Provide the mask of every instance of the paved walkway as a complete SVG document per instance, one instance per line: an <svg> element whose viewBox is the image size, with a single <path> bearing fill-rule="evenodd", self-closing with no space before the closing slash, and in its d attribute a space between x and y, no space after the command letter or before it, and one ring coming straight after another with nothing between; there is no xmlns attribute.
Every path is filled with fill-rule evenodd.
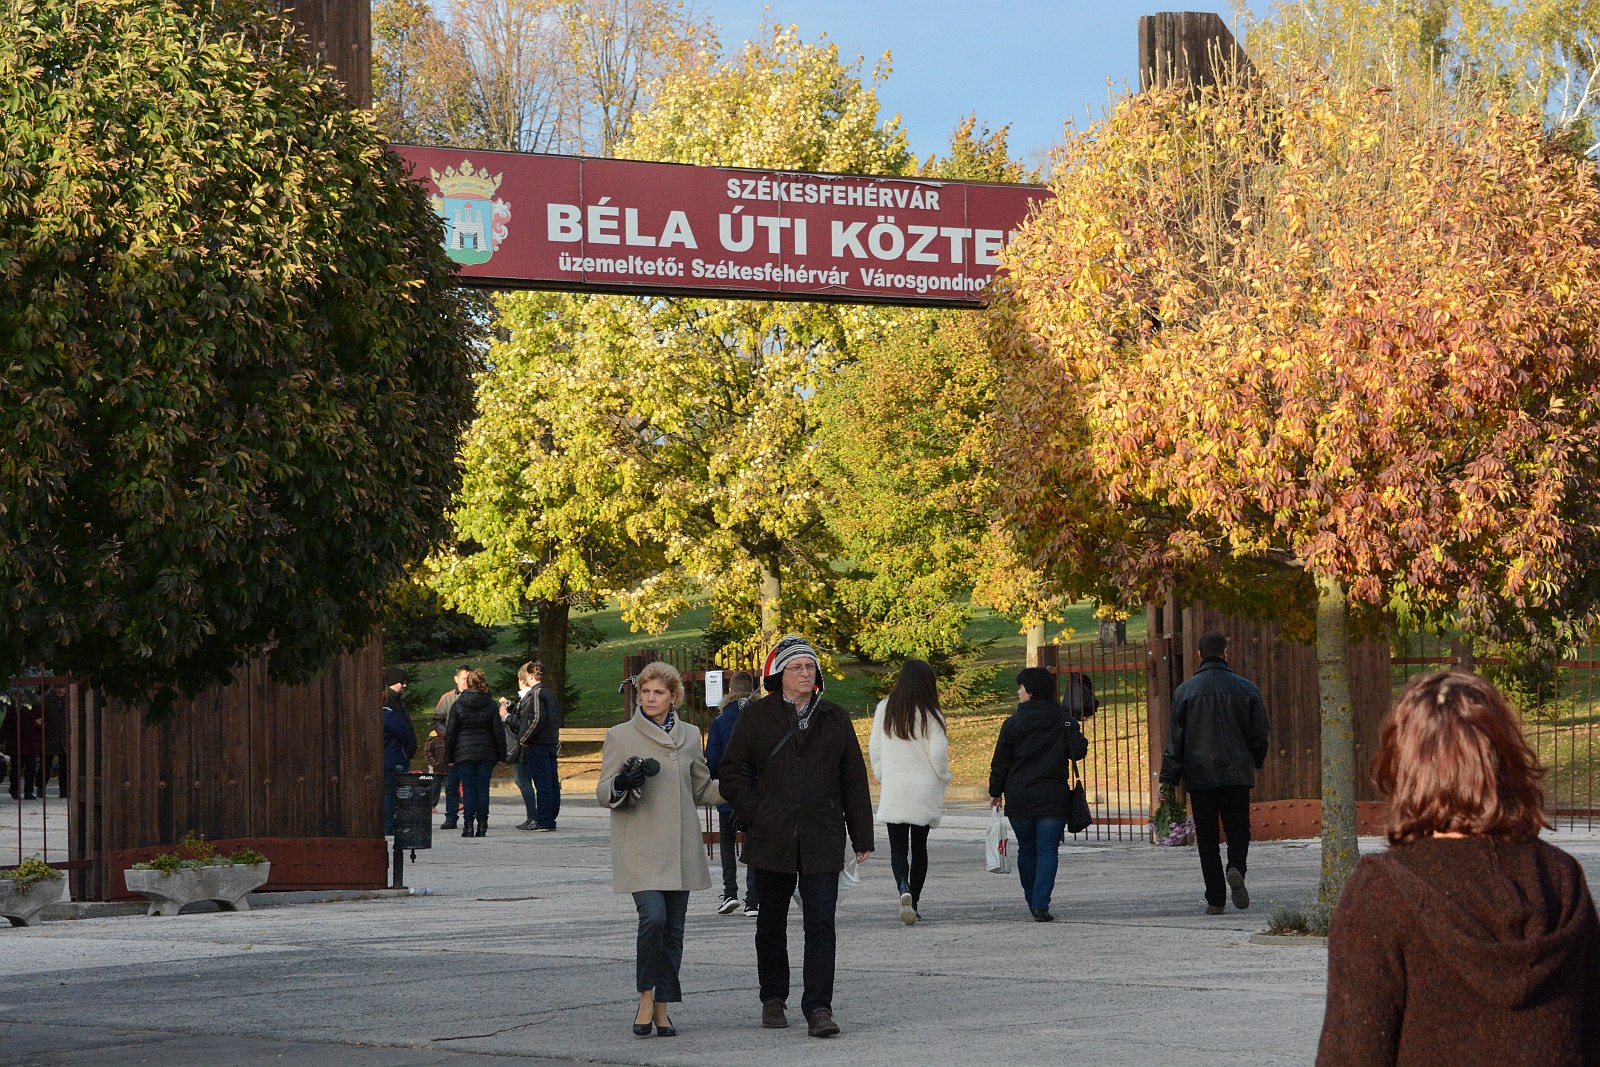
<svg viewBox="0 0 1600 1067"><path fill-rule="evenodd" d="M83 919L0 933L0 1064L301 1064L309 1067L462 1064L509 1058L528 1063L787 1065L1020 1064L1073 1060L1102 1065L1309 1064L1321 1019L1325 951L1252 945L1274 901L1300 903L1316 884L1316 843L1262 843L1251 849L1252 910L1203 916L1195 852L1136 845L1065 847L1053 925L1029 922L1014 877L983 873L981 809L958 810L931 836L932 873L924 895L925 923L901 927L885 855L870 860L863 883L841 903L836 1014L844 1032L828 1044L807 1037L802 1026L773 1032L759 1028L751 918L716 915L714 891L692 897L684 973L686 1001L672 1012L680 1037L632 1038L634 916L630 900L610 893L605 813L588 798L569 794L556 834L517 833L520 804L495 797L489 837L469 840L444 832L406 873L430 895L258 908L250 913ZM1555 839L1600 870L1600 837L1561 834ZM798 964L799 922L791 918L791 944Z"/></svg>

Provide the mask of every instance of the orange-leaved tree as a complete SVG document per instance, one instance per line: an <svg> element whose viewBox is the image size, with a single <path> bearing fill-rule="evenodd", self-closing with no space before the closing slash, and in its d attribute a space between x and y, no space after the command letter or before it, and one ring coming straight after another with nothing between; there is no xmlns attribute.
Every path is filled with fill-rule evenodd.
<svg viewBox="0 0 1600 1067"><path fill-rule="evenodd" d="M1351 611L1406 616L1489 635L1551 643L1595 618L1600 469L1594 446L1600 393L1600 197L1593 167L1563 149L1530 120L1488 101L1271 75L1196 92L1150 91L1123 101L1105 121L1069 139L1052 181L1057 195L1011 245L992 314L993 341L1012 381L997 460L1009 510L1041 564L1067 585L1111 584L1131 595L1246 593L1281 616L1308 605L1313 584L1323 728L1323 900L1333 901L1356 858L1353 747L1346 655Z"/></svg>

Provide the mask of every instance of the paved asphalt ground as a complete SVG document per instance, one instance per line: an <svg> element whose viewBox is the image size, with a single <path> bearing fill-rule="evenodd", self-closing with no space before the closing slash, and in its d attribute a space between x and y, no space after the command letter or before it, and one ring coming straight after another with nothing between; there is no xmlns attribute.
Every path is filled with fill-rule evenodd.
<svg viewBox="0 0 1600 1067"><path fill-rule="evenodd" d="M1261 843L1251 849L1251 910L1205 917L1195 851L1123 843L1065 846L1051 925L1029 921L1015 878L982 871L982 810L958 808L930 838L931 875L922 900L926 922L903 928L884 853L868 862L861 885L841 902L835 1013L844 1033L828 1042L807 1037L792 992L789 1030L760 1029L751 918L716 915L714 890L692 896L684 970L685 1003L673 1009L677 1038L632 1037L634 915L630 899L610 893L605 813L588 797L568 795L557 834L516 833L520 803L495 796L489 837L474 840L443 832L407 871L407 882L433 894L263 907L250 912L89 918L0 931L0 1064L175 1064L349 1067L523 1063L681 1064L777 1067L805 1063L983 1065L1083 1062L1098 1065L1305 1064L1312 1060L1322 1012L1325 949L1252 945L1274 902L1299 903L1315 886L1319 854L1315 842ZM1598 870L1600 835L1561 833L1553 839ZM791 913L791 946L798 981L799 923Z"/></svg>

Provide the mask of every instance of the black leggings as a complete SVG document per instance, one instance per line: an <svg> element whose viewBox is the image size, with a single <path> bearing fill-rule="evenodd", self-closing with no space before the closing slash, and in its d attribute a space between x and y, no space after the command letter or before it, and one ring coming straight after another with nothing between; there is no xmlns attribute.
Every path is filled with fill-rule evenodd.
<svg viewBox="0 0 1600 1067"><path fill-rule="evenodd" d="M922 825L895 823L887 823L891 854L891 866L897 887L908 887L912 897L914 907L920 900L920 895L926 879L928 866L926 846L930 828Z"/></svg>

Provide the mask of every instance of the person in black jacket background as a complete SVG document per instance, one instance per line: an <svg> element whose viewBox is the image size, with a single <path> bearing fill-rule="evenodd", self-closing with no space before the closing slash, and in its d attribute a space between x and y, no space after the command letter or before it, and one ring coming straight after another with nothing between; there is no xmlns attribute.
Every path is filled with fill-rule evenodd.
<svg viewBox="0 0 1600 1067"><path fill-rule="evenodd" d="M386 837L393 834L393 820L399 775L406 772L418 746L403 695L409 681L407 673L398 667L384 670L385 698L382 710L383 769L383 790L382 810L383 832Z"/></svg>
<svg viewBox="0 0 1600 1067"><path fill-rule="evenodd" d="M1037 922L1053 922L1050 905L1059 862L1058 850L1064 838L1069 802L1069 761L1082 758L1088 747L1077 718L1056 702L1056 679L1047 668L1029 667L1017 675L1019 707L1002 725L991 762L989 789L991 807L1003 806L1017 838L1017 870L1030 916Z"/></svg>
<svg viewBox="0 0 1600 1067"><path fill-rule="evenodd" d="M463 837L486 837L489 784L494 765L505 758L505 737L498 707L490 695L484 672L472 669L468 674L465 688L454 704L446 734L446 761L455 767L463 791L462 812Z"/></svg>
<svg viewBox="0 0 1600 1067"><path fill-rule="evenodd" d="M1207 914L1223 914L1225 895L1230 889L1234 906L1243 911L1250 903L1245 878L1250 833L1249 804L1256 770L1262 766L1268 750L1269 723L1258 686L1230 670L1225 657L1228 641L1224 634L1212 630L1199 637L1198 648L1203 660L1195 674L1174 691L1168 737L1159 778L1162 783L1175 786L1181 782L1187 787L1204 882ZM1219 821L1227 837L1227 869L1224 873L1220 852Z"/></svg>
<svg viewBox="0 0 1600 1067"><path fill-rule="evenodd" d="M543 683L543 666L538 660L522 664L518 671L519 697L515 703L502 698L502 714L508 727L523 741L516 751L508 751L506 760L515 766L514 780L524 800L526 820L516 826L517 830L547 832L555 831L560 805L560 787L558 771L559 732L561 724L560 706L554 695Z"/></svg>

